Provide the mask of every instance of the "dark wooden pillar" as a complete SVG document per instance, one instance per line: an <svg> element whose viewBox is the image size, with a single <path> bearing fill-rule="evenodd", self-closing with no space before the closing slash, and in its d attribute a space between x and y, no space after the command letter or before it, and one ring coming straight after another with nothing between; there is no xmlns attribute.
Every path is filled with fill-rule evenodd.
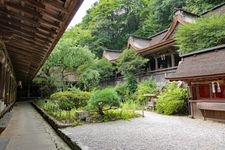
<svg viewBox="0 0 225 150"><path fill-rule="evenodd" d="M175 65L175 58L173 52L171 55L171 66L174 67Z"/></svg>
<svg viewBox="0 0 225 150"><path fill-rule="evenodd" d="M31 86L30 85L32 84L28 83L27 88L27 96L29 99L30 95L30 90Z"/></svg>
<svg viewBox="0 0 225 150"><path fill-rule="evenodd" d="M0 98L2 101L3 97L3 83L4 81L3 76L4 72L2 63L0 61Z"/></svg>
<svg viewBox="0 0 225 150"><path fill-rule="evenodd" d="M3 79L4 79L3 86L3 92L2 90L3 94L3 100L6 105L6 91L7 77L6 79L7 74L6 70L6 66L4 63L3 70L4 68L3 75L4 76Z"/></svg>
<svg viewBox="0 0 225 150"><path fill-rule="evenodd" d="M158 62L157 58L154 58L155 62L155 70L158 70Z"/></svg>

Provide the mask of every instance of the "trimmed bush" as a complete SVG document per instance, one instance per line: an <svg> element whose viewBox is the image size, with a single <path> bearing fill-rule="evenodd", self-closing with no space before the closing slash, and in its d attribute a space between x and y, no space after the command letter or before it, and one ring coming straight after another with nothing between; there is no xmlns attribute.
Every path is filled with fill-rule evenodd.
<svg viewBox="0 0 225 150"><path fill-rule="evenodd" d="M156 105L156 109L158 113L160 113L168 115L184 112L184 110L186 107L187 91L186 89L177 87L177 86L176 82L172 82L167 84L165 89L160 95L157 101Z"/></svg>
<svg viewBox="0 0 225 150"><path fill-rule="evenodd" d="M103 110L104 111L106 109L111 109L113 107L119 107L120 105L120 100L118 95L116 91L112 88L106 88L102 90L98 90L93 93L88 103L91 109L97 111L102 117L104 114Z"/></svg>
<svg viewBox="0 0 225 150"><path fill-rule="evenodd" d="M75 91L71 91L57 92L51 95L50 98L52 100L58 101L57 102L61 108L62 109L64 110L69 109L67 110L74 108L78 108L83 107L87 105L87 101L88 101L90 97L90 93L88 92L77 91L79 90Z"/></svg>
<svg viewBox="0 0 225 150"><path fill-rule="evenodd" d="M213 15L211 16L198 18L195 23L189 23L179 27L175 35L176 39L176 42L179 47L180 50L179 50L181 54L184 54L210 47L216 46L221 44L225 44L225 15Z"/></svg>
<svg viewBox="0 0 225 150"><path fill-rule="evenodd" d="M154 80L150 79L146 80L145 80L139 83L137 89L136 93L137 101L141 104L143 104L146 100L146 96L145 98L144 94L157 94L156 83Z"/></svg>

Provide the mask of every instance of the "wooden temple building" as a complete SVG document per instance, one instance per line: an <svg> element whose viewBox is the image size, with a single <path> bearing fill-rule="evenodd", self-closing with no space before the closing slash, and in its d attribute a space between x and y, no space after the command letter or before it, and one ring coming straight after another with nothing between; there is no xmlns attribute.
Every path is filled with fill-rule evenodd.
<svg viewBox="0 0 225 150"><path fill-rule="evenodd" d="M158 85L164 84L164 82L169 81L165 78L171 74L175 73L181 57L179 56L178 49L174 35L178 27L183 25L187 23L194 23L196 18L213 14L225 14L225 2L216 6L200 15L197 15L182 9L176 9L173 20L169 28L162 31L154 35L147 38L140 37L134 36L130 36L127 43L127 48L131 48L144 57L149 58L149 62L147 64L137 75L138 80L145 79L151 77L156 80ZM118 75L107 80L107 83L111 82L110 84L119 82L123 79ZM114 54L108 53L109 57L113 57ZM104 53L103 56L104 58Z"/></svg>
<svg viewBox="0 0 225 150"><path fill-rule="evenodd" d="M22 89L29 92L29 85L34 77L49 55L62 35L82 3L84 0L50 0L46 1L40 0L1 0L0 3L0 69L0 117L12 107L16 99L17 89Z"/></svg>
<svg viewBox="0 0 225 150"><path fill-rule="evenodd" d="M186 82L189 88L189 100L190 116L196 118L202 117L214 119L225 120L225 45L222 45L210 48L188 54L182 56L182 60L177 69L175 73L170 75L167 79L174 81L182 81Z"/></svg>

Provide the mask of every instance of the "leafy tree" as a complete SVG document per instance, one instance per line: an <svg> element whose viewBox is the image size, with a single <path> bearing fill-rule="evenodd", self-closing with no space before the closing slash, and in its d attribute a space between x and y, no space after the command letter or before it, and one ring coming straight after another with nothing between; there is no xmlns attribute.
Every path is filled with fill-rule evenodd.
<svg viewBox="0 0 225 150"><path fill-rule="evenodd" d="M138 54L132 49L127 49L123 51L123 52L117 61L118 71L123 75L125 80L127 84L128 91L131 93L134 93L136 89L137 85L136 85L137 83L135 75L145 64L145 63L149 60L144 58Z"/></svg>
<svg viewBox="0 0 225 150"><path fill-rule="evenodd" d="M108 110L112 108L113 107L118 107L120 106L120 102L119 97L115 90L112 88L106 88L102 90L98 90L93 93L88 103L90 108L96 110L102 117L104 114L104 110Z"/></svg>
<svg viewBox="0 0 225 150"><path fill-rule="evenodd" d="M88 91L92 90L98 86L99 84L100 75L98 71L91 69L87 68L89 69L86 70L80 75L79 80L79 84L82 89L86 91Z"/></svg>
<svg viewBox="0 0 225 150"><path fill-rule="evenodd" d="M225 19L225 15L214 15L206 17L202 17L196 20L196 23L190 24L184 24L186 25L180 27L177 32L175 36L176 36L177 44L178 45L180 50L179 50L181 54L184 54L203 49L219 45L225 43Z"/></svg>
<svg viewBox="0 0 225 150"><path fill-rule="evenodd" d="M185 8L194 13L200 14L208 10L216 5L217 5L221 3L225 1L223 0L186 0L186 4Z"/></svg>
<svg viewBox="0 0 225 150"><path fill-rule="evenodd" d="M113 72L113 68L112 63L107 60L103 58L104 59L96 59L94 63L91 67L92 69L98 71L101 78L101 79L111 76Z"/></svg>
<svg viewBox="0 0 225 150"><path fill-rule="evenodd" d="M97 56L101 56L103 51L105 47L113 49L121 49L125 44L129 35L138 29L139 21L139 14L141 7L141 1L139 0L133 0L129 1L125 0L100 0L99 3L89 10L88 9L88 14L85 16L83 21L81 25L91 30L92 35L94 40L90 43L88 45Z"/></svg>
<svg viewBox="0 0 225 150"><path fill-rule="evenodd" d="M146 59L141 56L132 49L127 49L123 51L123 52L117 61L118 71L122 73L122 75L133 74L137 73L144 65L148 60L149 59Z"/></svg>

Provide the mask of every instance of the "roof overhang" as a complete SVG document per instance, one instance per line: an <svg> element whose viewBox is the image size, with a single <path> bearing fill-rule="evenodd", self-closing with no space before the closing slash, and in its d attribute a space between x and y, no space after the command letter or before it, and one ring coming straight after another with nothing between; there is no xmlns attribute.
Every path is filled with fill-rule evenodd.
<svg viewBox="0 0 225 150"><path fill-rule="evenodd" d="M217 78L224 78L225 76L225 45L219 45L221 46L216 46L211 48L205 49L195 52L187 54L182 56L182 60L179 64L177 69L176 72L168 76L167 79L172 80L184 80L182 81L193 80L191 81L197 80Z"/></svg>
<svg viewBox="0 0 225 150"><path fill-rule="evenodd" d="M165 41L163 41L150 47L140 50L139 52L141 55L145 55L153 53L162 49L164 49L168 47L169 46L174 46L175 44L175 39L169 39Z"/></svg>
<svg viewBox="0 0 225 150"><path fill-rule="evenodd" d="M83 1L84 0L44 0L46 1L38 0L1 0L0 3L0 35L4 43L12 63L17 79L26 82L32 80L49 55L64 32L75 14L79 8Z"/></svg>

